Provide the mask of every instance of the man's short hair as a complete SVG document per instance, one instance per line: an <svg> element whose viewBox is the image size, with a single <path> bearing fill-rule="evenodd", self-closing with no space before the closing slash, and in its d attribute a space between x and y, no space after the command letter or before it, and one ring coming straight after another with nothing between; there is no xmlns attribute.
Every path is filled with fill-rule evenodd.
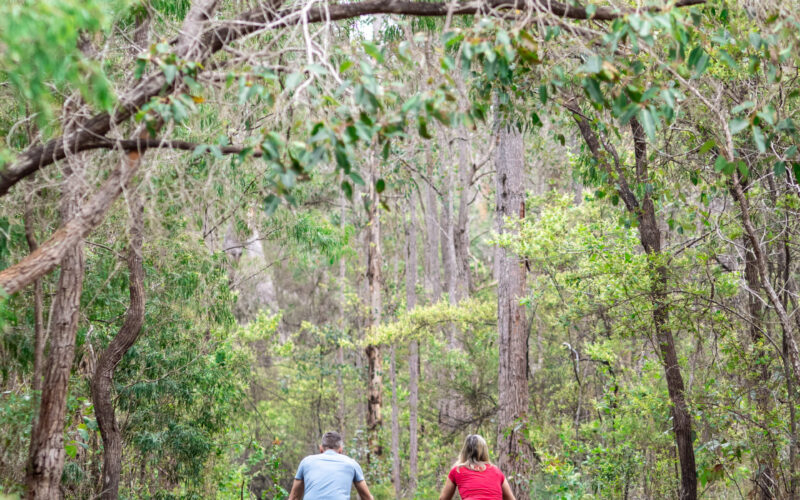
<svg viewBox="0 0 800 500"><path fill-rule="evenodd" d="M337 450L343 447L343 440L341 435L338 432L332 431L326 433L323 435L321 445L323 449Z"/></svg>

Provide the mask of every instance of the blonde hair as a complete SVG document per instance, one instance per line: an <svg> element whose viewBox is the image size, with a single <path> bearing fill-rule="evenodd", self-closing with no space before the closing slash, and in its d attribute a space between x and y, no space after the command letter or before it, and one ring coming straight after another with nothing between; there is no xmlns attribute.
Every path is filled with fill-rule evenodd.
<svg viewBox="0 0 800 500"><path fill-rule="evenodd" d="M487 443L479 434L468 435L462 448L458 460L453 466L458 471L461 467L465 467L471 470L478 471L484 471L491 463L489 457L489 451Z"/></svg>

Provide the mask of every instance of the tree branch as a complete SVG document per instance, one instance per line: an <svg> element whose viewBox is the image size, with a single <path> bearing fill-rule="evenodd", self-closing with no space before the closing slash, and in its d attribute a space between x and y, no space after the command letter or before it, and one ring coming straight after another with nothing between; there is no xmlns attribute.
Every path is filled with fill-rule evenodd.
<svg viewBox="0 0 800 500"><path fill-rule="evenodd" d="M308 10L307 21L313 23L333 21L378 14L392 14L422 17L442 17L448 15L491 15L511 9L528 9L569 19L584 20L613 20L635 11L622 11L599 6L590 17L585 7L568 5L557 1L541 0L525 3L518 0L485 0L477 2L430 2L403 0L367 0L359 2L329 5L326 10L322 5ZM40 169L64 158L69 154L85 149L83 144L104 136L116 125L126 121L155 95L174 93L179 84L179 79L168 85L162 72L149 76L122 98L114 111L99 113L81 124L77 131L51 140L45 144L30 147L18 157L17 161L0 172L0 196L5 195L16 183ZM176 42L181 57L190 56L200 62L204 62L227 45L243 37L265 29L287 27L300 22L302 9L279 9L282 0L268 0L257 7L242 14L232 21L200 33L195 25L185 26L181 31L187 35ZM683 7L702 4L705 0L679 0L672 6ZM208 9L204 8L200 14L191 20L196 24L204 22L208 15ZM191 49L186 48L185 41L195 42ZM217 3L209 0L212 7ZM658 7L647 8L657 11Z"/></svg>

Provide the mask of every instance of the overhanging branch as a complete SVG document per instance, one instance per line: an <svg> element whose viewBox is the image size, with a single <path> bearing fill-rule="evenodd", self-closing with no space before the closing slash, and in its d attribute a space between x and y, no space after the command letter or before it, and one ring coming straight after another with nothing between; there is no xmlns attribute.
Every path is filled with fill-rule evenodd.
<svg viewBox="0 0 800 500"><path fill-rule="evenodd" d="M339 3L325 7L319 6L308 10L308 21L314 23L340 20L379 14L390 14L423 17L442 17L449 14L460 15L492 14L527 9L547 13L566 19L585 20L613 20L635 11L622 11L600 6L590 15L586 8L549 0L535 0L527 3L520 0L494 0L451 2L432 2L401 0L367 0L361 2ZM5 195L16 183L40 169L64 158L69 154L86 150L85 144L105 136L113 127L126 121L154 96L173 94L178 87L177 80L168 85L162 73L156 73L147 77L130 92L121 98L118 107L112 112L100 113L85 121L77 132L55 138L42 145L31 146L20 155L15 163L0 171L0 196ZM279 0L267 0L255 8L240 15L236 19L206 31L199 37L197 47L191 54L198 54L196 61L204 62L227 45L241 38L265 29L286 27L301 22L300 9L280 9L283 2ZM667 2L664 8L689 6L702 4L705 0L680 0L672 4ZM649 7L648 11L658 11L660 7Z"/></svg>

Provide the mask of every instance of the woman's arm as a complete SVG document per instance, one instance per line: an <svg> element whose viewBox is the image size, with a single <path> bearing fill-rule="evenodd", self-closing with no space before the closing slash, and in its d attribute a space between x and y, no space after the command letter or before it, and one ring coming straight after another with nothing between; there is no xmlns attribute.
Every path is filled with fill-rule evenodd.
<svg viewBox="0 0 800 500"><path fill-rule="evenodd" d="M502 484L502 488L503 500L515 500L515 497L513 493L507 480L505 478Z"/></svg>
<svg viewBox="0 0 800 500"><path fill-rule="evenodd" d="M456 490L455 484L448 478L445 483L440 495L439 500L451 500L453 497Z"/></svg>

